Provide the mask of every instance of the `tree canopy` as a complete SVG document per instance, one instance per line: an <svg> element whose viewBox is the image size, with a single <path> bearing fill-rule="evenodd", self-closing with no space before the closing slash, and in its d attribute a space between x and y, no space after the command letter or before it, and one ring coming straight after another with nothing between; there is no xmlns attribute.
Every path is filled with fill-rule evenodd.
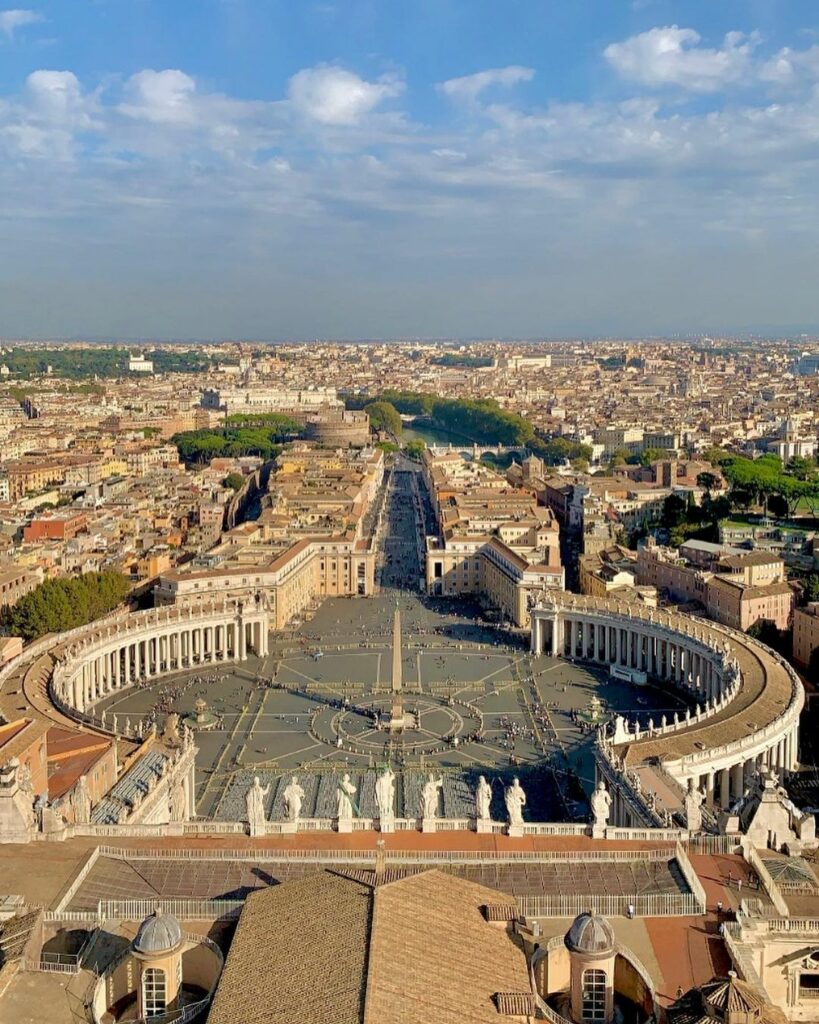
<svg viewBox="0 0 819 1024"><path fill-rule="evenodd" d="M275 415L275 421L262 426L246 426L228 425L224 427L181 432L172 436L171 441L177 448L181 459L187 464L203 464L214 458L235 457L251 455L267 460L274 458L279 453L281 443L302 433L302 426L288 417Z"/></svg>
<svg viewBox="0 0 819 1024"><path fill-rule="evenodd" d="M388 390L376 396L358 396L347 398L347 408L364 408L372 402L387 402L401 414L424 416L436 428L453 433L480 444L527 445L534 437L533 427L525 418L502 409L494 399L473 400L441 398L431 394Z"/></svg>
<svg viewBox="0 0 819 1024"><path fill-rule="evenodd" d="M797 464L794 471L784 468L780 458L774 454L766 454L756 459L734 456L722 462L722 471L731 488L730 496L733 504L746 507L754 503L762 504L767 513L770 499L776 498L774 506L781 515L793 515L803 500L814 514L819 507L819 478L806 460Z"/></svg>
<svg viewBox="0 0 819 1024"><path fill-rule="evenodd" d="M245 478L240 472L231 472L224 478L223 482L224 486L228 487L237 492L244 486Z"/></svg>
<svg viewBox="0 0 819 1024"><path fill-rule="evenodd" d="M116 572L97 572L45 581L2 613L2 625L12 635L20 635L27 643L50 632L60 632L87 624L111 611L124 600L130 589L128 577Z"/></svg>
<svg viewBox="0 0 819 1024"><path fill-rule="evenodd" d="M391 403L382 399L370 403L364 407L364 411L369 415L371 430L378 432L386 432L397 437L401 435L402 425L400 413Z"/></svg>

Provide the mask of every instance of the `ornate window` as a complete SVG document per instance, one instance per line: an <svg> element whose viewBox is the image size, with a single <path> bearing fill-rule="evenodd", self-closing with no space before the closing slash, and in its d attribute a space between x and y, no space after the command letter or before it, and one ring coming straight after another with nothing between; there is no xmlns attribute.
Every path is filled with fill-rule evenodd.
<svg viewBox="0 0 819 1024"><path fill-rule="evenodd" d="M598 969L588 969L583 971L582 980L582 1021L596 1022L605 1020L606 1002L606 973Z"/></svg>
<svg viewBox="0 0 819 1024"><path fill-rule="evenodd" d="M167 1001L165 972L157 968L148 968L144 971L142 980L143 990L143 1002L144 1016L148 1016L165 1013Z"/></svg>

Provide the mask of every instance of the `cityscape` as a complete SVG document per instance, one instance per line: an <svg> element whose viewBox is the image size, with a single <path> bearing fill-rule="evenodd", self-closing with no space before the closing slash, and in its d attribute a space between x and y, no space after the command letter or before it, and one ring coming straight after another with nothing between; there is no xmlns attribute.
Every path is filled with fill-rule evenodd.
<svg viewBox="0 0 819 1024"><path fill-rule="evenodd" d="M61 5L0 10L0 440L0 1021L4 1024L780 1024L819 1021L819 324L815 277L817 28L809 5L669 0L418 4L221 1Z"/></svg>

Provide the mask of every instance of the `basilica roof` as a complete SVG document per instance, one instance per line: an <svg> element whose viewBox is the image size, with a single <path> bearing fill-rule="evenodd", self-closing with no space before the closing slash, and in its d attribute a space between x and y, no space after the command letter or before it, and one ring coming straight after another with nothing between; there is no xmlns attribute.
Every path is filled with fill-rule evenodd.
<svg viewBox="0 0 819 1024"><path fill-rule="evenodd" d="M485 906L513 901L494 890L433 869L393 880L323 871L305 879L267 888L250 896L245 904L209 1017L209 1024L316 1024L428 1024L497 1023L501 1005L529 1005L530 984L525 956L504 928L486 921Z"/></svg>

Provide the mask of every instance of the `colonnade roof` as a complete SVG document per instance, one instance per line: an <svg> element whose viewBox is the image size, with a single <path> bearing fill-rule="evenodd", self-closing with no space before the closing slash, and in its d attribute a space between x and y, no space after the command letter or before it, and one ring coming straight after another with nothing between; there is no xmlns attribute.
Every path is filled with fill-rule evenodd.
<svg viewBox="0 0 819 1024"><path fill-rule="evenodd" d="M734 630L675 612L638 608L601 598L563 593L550 598L554 606L567 613L607 613L623 617L623 627L664 627L680 633L682 642L700 639L722 646L728 643L731 657L737 660L742 680L738 694L722 709L701 721L663 735L650 736L621 745L619 752L629 766L655 758L664 761L671 761L745 739L770 725L801 697L799 685L773 652Z"/></svg>

